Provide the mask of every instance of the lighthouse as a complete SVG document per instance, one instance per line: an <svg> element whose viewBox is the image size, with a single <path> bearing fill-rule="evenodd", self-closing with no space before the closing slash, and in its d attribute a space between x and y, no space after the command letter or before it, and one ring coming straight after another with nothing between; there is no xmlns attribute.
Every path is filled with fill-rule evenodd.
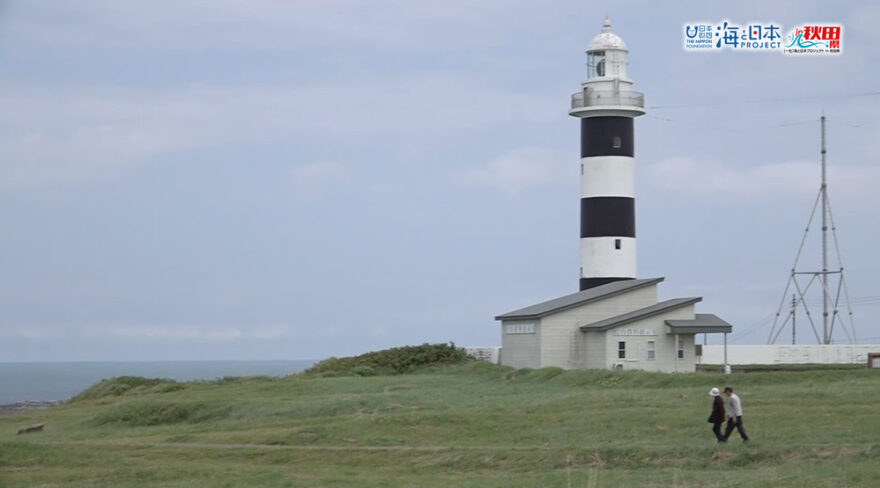
<svg viewBox="0 0 880 488"><path fill-rule="evenodd" d="M579 287L581 291L611 282L636 278L636 246L634 168L634 117L644 114L644 95L632 89L633 81L627 77L627 49L623 40L612 31L610 20L606 18L602 30L590 43L587 50L587 78L581 84L581 90L572 95L570 115L580 119L580 172L581 184L580 207L580 272Z"/></svg>
<svg viewBox="0 0 880 488"><path fill-rule="evenodd" d="M624 41L612 31L610 22L607 18L601 31L587 48L588 74L579 91L573 95L570 115L581 119L580 279L578 292L533 304L495 317L501 324L501 364L518 368L635 369L670 372L695 371L701 350L695 347L696 334L722 333L729 334L733 326L713 314L696 314L695 305L703 299L694 296L658 301L658 285L664 277L636 279L636 243L634 201L634 152L633 119L644 113L644 96L632 89L633 82L626 76L627 50Z"/></svg>
<svg viewBox="0 0 880 488"><path fill-rule="evenodd" d="M672 372L695 372L702 349L696 347L696 334L721 333L727 335L733 327L715 314L696 313L695 306L703 297L686 297L658 301L658 285L664 277L636 279L636 243L634 201L634 155L633 118L645 113L643 95L632 90L632 81L626 76L627 49L622 39L612 32L610 21L606 18L601 33L592 40L587 50L588 74L579 91L573 95L570 115L581 119L581 152L580 291L534 304L495 317L501 324L500 364L517 368L542 368L547 367L614 370L625 369Z"/></svg>

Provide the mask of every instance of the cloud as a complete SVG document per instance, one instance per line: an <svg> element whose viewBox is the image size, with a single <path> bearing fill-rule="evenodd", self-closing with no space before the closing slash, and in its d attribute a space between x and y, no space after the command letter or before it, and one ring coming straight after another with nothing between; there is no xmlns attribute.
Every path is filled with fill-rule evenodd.
<svg viewBox="0 0 880 488"><path fill-rule="evenodd" d="M786 198L808 199L816 196L820 185L820 165L815 162L780 162L747 166L694 159L685 157L674 157L647 166L644 180L650 188L686 199L696 198L705 201L728 203L753 203L764 204ZM831 200L840 199L877 200L875 189L880 182L880 167L855 165L837 165L828 167L829 196Z"/></svg>
<svg viewBox="0 0 880 488"><path fill-rule="evenodd" d="M293 169L290 173L291 184L297 194L304 197L311 198L315 197L334 186L339 186L344 184L348 181L350 176L347 167L339 163L333 162L319 162L303 166Z"/></svg>
<svg viewBox="0 0 880 488"><path fill-rule="evenodd" d="M97 329L93 328L86 328L93 334L129 340L133 339L164 342L195 343L232 343L250 340L257 340L264 341L292 337L298 333L294 328L286 324L267 324L250 327L234 326L155 325L122 325Z"/></svg>
<svg viewBox="0 0 880 488"><path fill-rule="evenodd" d="M351 45L389 48L402 51L428 48L440 50L463 49L494 45L517 37L516 32L533 31L537 23L552 23L566 6L549 7L528 2L501 3L388 1L379 3L366 0L329 0L318 2L294 2L274 0L188 0L151 2L148 9L139 3L108 0L52 4L26 3L9 8L6 31L30 44L41 43L52 46L76 45L124 48L135 46L149 46L182 49L215 49L229 46L286 49ZM504 20L486 26L486 18Z"/></svg>
<svg viewBox="0 0 880 488"><path fill-rule="evenodd" d="M573 177L575 163L572 157L565 156L554 150L536 147L524 147L507 152L489 161L485 166L464 171L459 176L460 181L468 185L483 186L492 188L512 196L516 195L528 189L554 185Z"/></svg>
<svg viewBox="0 0 880 488"><path fill-rule="evenodd" d="M298 331L295 330L290 326L286 324L268 324L266 325L258 326L249 331L249 335L254 338L264 340L275 339L289 337L296 335Z"/></svg>
<svg viewBox="0 0 880 488"><path fill-rule="evenodd" d="M153 340L179 342L230 342L242 338L241 330L234 328L224 328L218 329L203 327L175 326L116 326L103 329L103 334L117 338Z"/></svg>
<svg viewBox="0 0 880 488"><path fill-rule="evenodd" d="M359 79L358 90L351 90L348 80L313 84L262 86L216 86L193 84L166 91L123 90L114 88L66 89L0 85L0 173L0 189L37 187L93 179L174 151L241 144L299 141L312 144L335 143L342 139L351 144L390 144L395 135L415 140L411 134L436 134L451 138L518 119L546 121L556 116L553 101L533 94L502 92L478 77L448 73L412 73L407 76L376 76ZM346 119L370 122L342 125L335 107L345 107ZM432 110L425 112L425 96L430 95Z"/></svg>
<svg viewBox="0 0 880 488"><path fill-rule="evenodd" d="M145 324L119 324L111 326L82 325L72 329L62 326L24 326L0 328L0 337L10 340L18 339L48 341L53 340L70 340L76 336L93 340L111 338L122 340L142 340L155 342L190 343L235 343L249 340L266 341L303 336L300 330L288 324L279 323L251 325L215 325Z"/></svg>
<svg viewBox="0 0 880 488"><path fill-rule="evenodd" d="M65 336L64 331L53 330L45 327L21 326L16 326L12 327L0 327L0 337L8 340L19 339L32 340L37 341L44 340L57 339Z"/></svg>
<svg viewBox="0 0 880 488"><path fill-rule="evenodd" d="M39 186L91 179L159 154L197 146L220 139L223 132L217 126L217 113L208 102L214 97L204 97L195 89L183 97L167 94L155 94L151 97L118 90L86 90L78 92L47 88L43 90L8 86L0 98L0 125L6 128L0 135L0 153L4 154L0 167L4 177L0 183L0 189Z"/></svg>

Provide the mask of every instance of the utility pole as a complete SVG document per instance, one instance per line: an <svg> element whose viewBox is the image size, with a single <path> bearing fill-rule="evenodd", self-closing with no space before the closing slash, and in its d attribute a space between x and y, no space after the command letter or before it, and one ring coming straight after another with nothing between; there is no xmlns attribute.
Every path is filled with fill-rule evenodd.
<svg viewBox="0 0 880 488"><path fill-rule="evenodd" d="M792 267L789 279L778 305L774 322L768 337L768 344L774 344L789 320L793 320L792 343L796 342L796 333L794 329L795 313L798 306L803 307L804 313L817 344L824 345L832 344L836 320L841 320L841 329L850 343L857 342L853 318L836 231L835 222L828 195L827 176L826 118L823 112L820 118L821 140L821 185L813 204L811 213ZM798 264L807 243L810 229L819 211L821 201L821 248L822 257L821 270L815 269L798 271ZM810 289L821 288L822 298L822 326L818 324L811 312L807 297ZM828 237L829 229L833 235L837 265L833 270L829 270L829 260ZM797 293L793 301L791 312L783 318L781 314L787 297L791 288ZM846 305L848 312L848 324L838 316L838 308L842 299ZM837 276L829 286L829 275Z"/></svg>
<svg viewBox="0 0 880 488"><path fill-rule="evenodd" d="M823 315L823 344L831 344L831 338L829 332L828 310L830 300L828 284L827 227L827 211L828 203L826 187L826 155L825 116L823 111L821 118L821 179L822 223L822 269Z"/></svg>
<svg viewBox="0 0 880 488"><path fill-rule="evenodd" d="M791 310L792 322L792 345L796 345L796 309L797 303L795 293L792 296L792 306Z"/></svg>

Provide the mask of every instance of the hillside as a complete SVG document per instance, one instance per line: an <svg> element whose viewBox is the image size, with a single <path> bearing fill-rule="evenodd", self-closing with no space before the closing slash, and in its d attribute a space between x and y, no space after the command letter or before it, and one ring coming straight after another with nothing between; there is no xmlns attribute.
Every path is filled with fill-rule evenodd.
<svg viewBox="0 0 880 488"><path fill-rule="evenodd" d="M728 376L709 374L676 375L605 371L517 370L480 363L470 363L432 372L370 377L298 375L281 378L228 378L212 382L175 383L171 381L121 378L97 384L69 403L46 410L0 417L0 486L129 487L263 486L280 487L498 487L569 486L588 487L647 486L784 487L877 485L876 468L880 463L880 415L880 375L875 371L762 372ZM745 447L735 437L728 445L716 446L706 419L710 404L707 389L730 382L743 399L746 426L754 441ZM45 421L44 432L16 436L17 428Z"/></svg>

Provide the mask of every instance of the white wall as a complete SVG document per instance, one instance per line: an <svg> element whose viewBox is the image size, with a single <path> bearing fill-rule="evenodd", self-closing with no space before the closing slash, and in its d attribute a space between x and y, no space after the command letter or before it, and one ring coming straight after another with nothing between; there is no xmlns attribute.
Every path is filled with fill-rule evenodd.
<svg viewBox="0 0 880 488"><path fill-rule="evenodd" d="M587 198L601 196L615 196L635 198L634 171L634 158L627 156L590 156L581 159L581 198Z"/></svg>
<svg viewBox="0 0 880 488"><path fill-rule="evenodd" d="M679 336L684 345L684 358L678 359L675 335L667 333L669 327L665 325L665 320L692 320L694 316L694 305L690 305L642 319L605 332L590 332L585 334L588 340L605 340L605 368L613 368L619 365L623 369L636 369L650 371L675 372L695 372L695 363L694 334L683 334ZM657 335L649 336L620 336L614 334L617 329L647 329L655 331ZM655 360L647 360L647 341L655 341ZM618 345L620 341L626 342L626 359L618 359Z"/></svg>
<svg viewBox="0 0 880 488"><path fill-rule="evenodd" d="M880 344L872 345L728 345L728 363L732 365L765 364L867 364L867 356L869 352L880 353ZM724 345L704 345L701 363L715 365L723 364Z"/></svg>
<svg viewBox="0 0 880 488"><path fill-rule="evenodd" d="M588 237L580 239L580 278L609 277L636 277L637 259L636 239L629 237L611 236L609 237ZM620 239L620 249L616 249L615 241Z"/></svg>
<svg viewBox="0 0 880 488"><path fill-rule="evenodd" d="M542 332L541 319L525 320L502 321L501 329L502 337L502 343L500 359L500 364L517 368L541 368L541 350ZM523 325L532 324L534 328L534 333L508 333L507 325Z"/></svg>
<svg viewBox="0 0 880 488"><path fill-rule="evenodd" d="M616 316L657 303L657 285L654 284L557 313L543 317L540 322L540 342L539 367L557 366L566 369L583 367L583 359L578 357L578 338L582 333L578 327ZM502 364L507 365L507 344L503 343Z"/></svg>
<svg viewBox="0 0 880 488"><path fill-rule="evenodd" d="M605 333L593 333L592 336L578 330L575 332L577 349L573 362L574 367L585 369L604 369L608 368L608 362L606 356L606 341L596 339L599 335Z"/></svg>

